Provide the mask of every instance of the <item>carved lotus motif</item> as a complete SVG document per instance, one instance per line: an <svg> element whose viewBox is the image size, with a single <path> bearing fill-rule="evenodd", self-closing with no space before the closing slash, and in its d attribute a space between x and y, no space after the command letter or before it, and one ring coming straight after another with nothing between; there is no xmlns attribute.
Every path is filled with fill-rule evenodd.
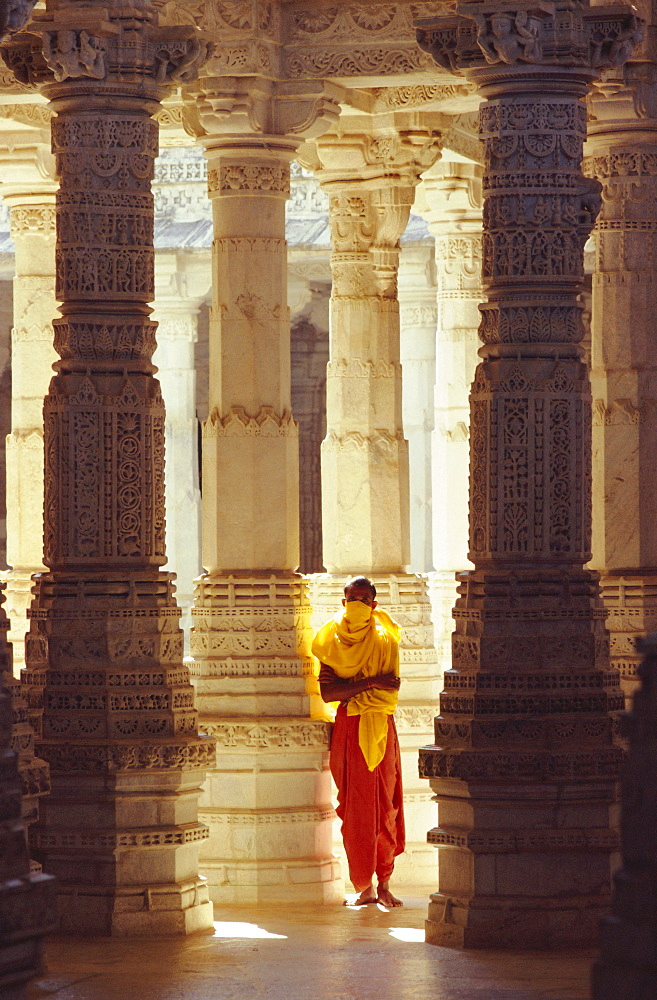
<svg viewBox="0 0 657 1000"><path fill-rule="evenodd" d="M369 4L357 7L351 11L351 16L358 26L367 30L380 30L390 24L394 17L396 12L395 7L382 7L378 5Z"/></svg>
<svg viewBox="0 0 657 1000"><path fill-rule="evenodd" d="M226 0L226 2L216 4L217 13L228 26L241 30L252 28L251 5L247 0Z"/></svg>
<svg viewBox="0 0 657 1000"><path fill-rule="evenodd" d="M332 7L321 10L307 10L295 11L293 16L295 25L302 31L313 34L319 33L328 29L334 22L338 14L338 7Z"/></svg>

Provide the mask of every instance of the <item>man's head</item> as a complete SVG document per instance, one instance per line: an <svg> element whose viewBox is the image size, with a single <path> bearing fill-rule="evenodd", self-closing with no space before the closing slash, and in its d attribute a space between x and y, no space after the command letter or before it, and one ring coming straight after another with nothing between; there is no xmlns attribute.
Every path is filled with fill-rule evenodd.
<svg viewBox="0 0 657 1000"><path fill-rule="evenodd" d="M345 584L344 591L345 596L342 601L343 606L352 601L358 601L373 608L377 607L376 596L376 589L371 580L363 576L357 576L352 578Z"/></svg>

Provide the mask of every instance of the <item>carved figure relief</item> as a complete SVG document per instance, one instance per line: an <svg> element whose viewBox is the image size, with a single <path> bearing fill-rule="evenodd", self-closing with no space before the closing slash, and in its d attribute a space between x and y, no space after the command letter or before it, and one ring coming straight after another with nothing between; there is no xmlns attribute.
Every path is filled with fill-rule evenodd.
<svg viewBox="0 0 657 1000"><path fill-rule="evenodd" d="M77 31L70 29L63 29L55 32L45 32L43 36L43 53L46 64L53 72L55 79L60 82L70 78L89 77L100 80L104 78L106 71L104 46L102 40L90 34L85 30Z"/></svg>
<svg viewBox="0 0 657 1000"><path fill-rule="evenodd" d="M488 15L478 14L473 17L477 26L477 42L488 63L502 62L512 65L520 60L528 62L538 62L541 58L539 35L541 21L526 10L520 9L514 13L495 13Z"/></svg>

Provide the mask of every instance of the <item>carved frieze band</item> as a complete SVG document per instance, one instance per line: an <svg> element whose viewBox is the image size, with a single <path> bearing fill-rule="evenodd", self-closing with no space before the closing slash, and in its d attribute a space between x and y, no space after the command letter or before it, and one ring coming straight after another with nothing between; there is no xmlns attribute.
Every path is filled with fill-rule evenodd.
<svg viewBox="0 0 657 1000"><path fill-rule="evenodd" d="M277 162L271 164L234 162L222 162L218 168L212 166L208 172L208 190L211 197L215 195L228 196L232 195L243 196L251 194L272 194L288 198L290 193L289 165Z"/></svg>
<svg viewBox="0 0 657 1000"><path fill-rule="evenodd" d="M232 437L298 437L298 426L290 413L286 412L280 415L276 413L273 407L263 406L254 416L250 416L241 406L230 407L226 416L221 416L216 408L213 409L208 419L203 426L203 436L207 438Z"/></svg>
<svg viewBox="0 0 657 1000"><path fill-rule="evenodd" d="M202 723L202 731L216 740L218 747L224 749L237 748L264 749L288 751L292 749L310 749L327 750L329 745L328 723L320 721L309 721L303 722L282 720L277 722L270 722L249 720L244 722L234 721L217 723L206 721Z"/></svg>
<svg viewBox="0 0 657 1000"><path fill-rule="evenodd" d="M55 232L55 205L30 205L28 206L16 206L11 208L10 217L11 234L14 239L29 234L38 234L45 237L54 236Z"/></svg>

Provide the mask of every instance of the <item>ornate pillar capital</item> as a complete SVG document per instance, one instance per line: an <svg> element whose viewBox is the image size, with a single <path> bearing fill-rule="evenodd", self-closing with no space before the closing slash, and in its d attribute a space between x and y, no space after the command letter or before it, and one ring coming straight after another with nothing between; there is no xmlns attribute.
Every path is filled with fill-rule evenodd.
<svg viewBox="0 0 657 1000"><path fill-rule="evenodd" d="M188 126L200 139L206 148L217 149L224 147L254 145L261 148L264 138L273 149L278 147L294 151L304 141L320 135L337 122L340 113L339 100L341 89L331 83L319 81L279 81L255 74L250 76L206 75L187 93L196 97L196 105L191 107L188 95L185 115Z"/></svg>
<svg viewBox="0 0 657 1000"><path fill-rule="evenodd" d="M482 167L478 164L441 160L423 175L416 200L415 209L428 223L430 231L436 235L454 231L454 227L458 225L458 231L472 229L481 233L482 194Z"/></svg>
<svg viewBox="0 0 657 1000"><path fill-rule="evenodd" d="M570 89L578 78L583 88L605 69L622 66L644 38L644 21L630 5L594 7L587 2L572 3L567 0L505 0L501 2L476 2L460 0L455 16L416 19L417 37L420 48L432 55L437 64L453 73L466 76L478 85L484 96L491 96L498 89L508 94L518 86L524 90L533 77L545 94L560 89L559 79L567 78Z"/></svg>
<svg viewBox="0 0 657 1000"><path fill-rule="evenodd" d="M113 92L115 100L122 103L130 94L138 98L141 105L159 102L172 86L192 80L212 50L212 46L193 25L160 26L154 4L146 0L137 6L127 8L112 0L102 7L56 0L48 10L36 12L27 28L2 46L2 57L19 82L39 86L52 101L84 96L90 106L105 102L108 92ZM121 84L118 95L114 89L119 79Z"/></svg>

